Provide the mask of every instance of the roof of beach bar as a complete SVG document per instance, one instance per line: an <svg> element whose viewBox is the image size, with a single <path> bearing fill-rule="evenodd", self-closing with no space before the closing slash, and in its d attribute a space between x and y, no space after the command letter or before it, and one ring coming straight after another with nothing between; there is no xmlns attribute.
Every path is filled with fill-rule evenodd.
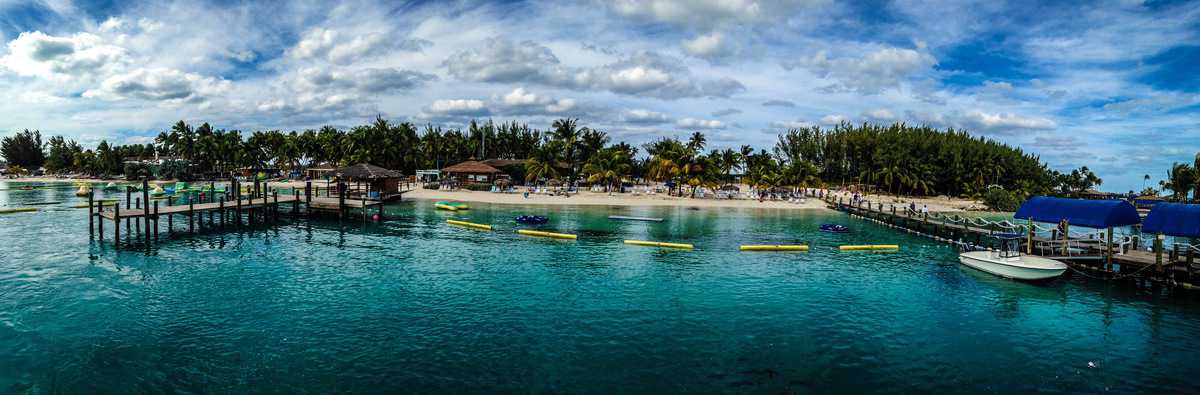
<svg viewBox="0 0 1200 395"><path fill-rule="evenodd" d="M1145 233L1161 233L1165 235L1181 237L1200 237L1200 204L1164 203L1156 203L1146 218L1141 229Z"/></svg>
<svg viewBox="0 0 1200 395"><path fill-rule="evenodd" d="M402 173L370 164L362 163L334 170L334 174L343 178L368 180L398 178L404 177Z"/></svg>
<svg viewBox="0 0 1200 395"><path fill-rule="evenodd" d="M1100 229L1104 228L1134 225L1140 223L1140 218L1135 208L1128 202L1121 200L1095 200L1048 197L1034 197L1025 201L1014 215L1014 219L1030 219L1040 222L1057 223L1066 219L1070 225L1074 225Z"/></svg>

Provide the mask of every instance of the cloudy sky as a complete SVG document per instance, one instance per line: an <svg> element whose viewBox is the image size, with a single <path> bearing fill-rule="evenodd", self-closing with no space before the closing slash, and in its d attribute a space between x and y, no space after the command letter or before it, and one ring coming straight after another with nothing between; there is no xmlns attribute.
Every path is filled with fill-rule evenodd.
<svg viewBox="0 0 1200 395"><path fill-rule="evenodd" d="M146 142L176 120L205 121L226 129L295 129L362 124L379 114L393 120L456 126L470 119L520 120L545 129L553 118L578 117L584 125L609 131L618 140L640 143L658 136L706 132L713 146L770 145L781 130L802 125L830 125L841 121L904 122L965 129L1034 151L1057 170L1086 165L1100 173L1106 190L1140 189L1143 173L1160 179L1172 161L1190 161L1200 146L1200 2L1115 1L1081 5L1073 2L936 1L788 1L720 0L429 2L364 1L322 2L151 1L147 2L0 0L0 136L27 128L65 135L91 146L100 141Z"/></svg>

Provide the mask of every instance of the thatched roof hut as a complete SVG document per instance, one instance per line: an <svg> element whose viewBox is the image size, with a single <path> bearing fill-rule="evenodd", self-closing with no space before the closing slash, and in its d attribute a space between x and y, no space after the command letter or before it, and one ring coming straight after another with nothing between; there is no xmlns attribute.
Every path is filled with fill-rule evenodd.
<svg viewBox="0 0 1200 395"><path fill-rule="evenodd" d="M374 180L392 178L402 178L404 175L399 172L370 164L361 163L350 166L337 169L332 174L344 180Z"/></svg>
<svg viewBox="0 0 1200 395"><path fill-rule="evenodd" d="M347 193L351 195L360 195L372 200L389 200L400 196L400 180L404 177L402 173L370 164L362 163L337 169L331 173L343 182L353 182L353 190Z"/></svg>

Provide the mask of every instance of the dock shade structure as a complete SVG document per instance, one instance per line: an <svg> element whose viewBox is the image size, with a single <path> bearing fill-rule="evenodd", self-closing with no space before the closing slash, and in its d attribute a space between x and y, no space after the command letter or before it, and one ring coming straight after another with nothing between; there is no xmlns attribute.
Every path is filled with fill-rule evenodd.
<svg viewBox="0 0 1200 395"><path fill-rule="evenodd" d="M1200 236L1200 204L1167 203L1163 202L1155 204L1143 223L1142 233L1160 234L1169 236L1194 238Z"/></svg>
<svg viewBox="0 0 1200 395"><path fill-rule="evenodd" d="M1126 201L1105 199L1101 200L1073 199L1049 197L1034 197L1025 201L1015 213L1013 218L1040 222L1059 223L1063 256L1069 256L1070 246L1069 226L1081 226L1090 228L1107 230L1107 240L1104 251L1107 264L1106 269L1111 270L1113 250L1113 228L1140 224L1140 217L1133 205ZM1034 234L1033 227L1028 227L1027 253L1032 253Z"/></svg>
<svg viewBox="0 0 1200 395"><path fill-rule="evenodd" d="M1128 202L1121 200L1096 200L1047 197L1034 197L1025 201L1015 213L1013 218L1048 223L1059 223L1065 220L1069 225L1101 229L1133 225L1140 223L1140 218L1135 208Z"/></svg>
<svg viewBox="0 0 1200 395"><path fill-rule="evenodd" d="M361 163L335 170L332 174L353 188L348 191L348 197L365 198L369 200L390 200L400 196L400 180L404 177L402 173L370 164Z"/></svg>

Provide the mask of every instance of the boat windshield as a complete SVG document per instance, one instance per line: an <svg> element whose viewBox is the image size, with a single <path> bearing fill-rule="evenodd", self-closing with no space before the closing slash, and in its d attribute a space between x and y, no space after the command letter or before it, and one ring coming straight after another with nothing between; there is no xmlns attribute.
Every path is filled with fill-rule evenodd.
<svg viewBox="0 0 1200 395"><path fill-rule="evenodd" d="M1021 255L1020 250L1020 243L1022 236L1018 234L997 234L993 236L996 237L999 243L998 249L999 257L1005 258L1014 257L1018 257Z"/></svg>

